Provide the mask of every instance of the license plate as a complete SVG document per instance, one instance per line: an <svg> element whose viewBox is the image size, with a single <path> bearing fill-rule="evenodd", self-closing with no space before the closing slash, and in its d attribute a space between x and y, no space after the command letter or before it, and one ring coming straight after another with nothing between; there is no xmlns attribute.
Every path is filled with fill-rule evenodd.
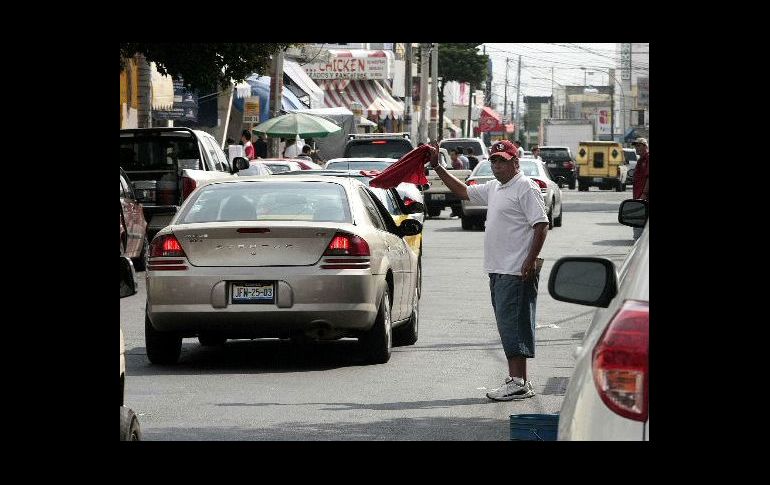
<svg viewBox="0 0 770 485"><path fill-rule="evenodd" d="M593 182L601 182L599 183L603 182L603 178L599 177L594 177L593 180Z"/></svg>
<svg viewBox="0 0 770 485"><path fill-rule="evenodd" d="M557 167L558 165L559 164L555 162L554 162L547 163L547 166L550 167Z"/></svg>
<svg viewBox="0 0 770 485"><path fill-rule="evenodd" d="M243 303L247 304L258 303L274 303L274 283L267 281L259 281L257 282L242 282L232 283L231 288L231 301L234 305Z"/></svg>
<svg viewBox="0 0 770 485"><path fill-rule="evenodd" d="M436 200L445 200L445 194L435 194L431 197Z"/></svg>

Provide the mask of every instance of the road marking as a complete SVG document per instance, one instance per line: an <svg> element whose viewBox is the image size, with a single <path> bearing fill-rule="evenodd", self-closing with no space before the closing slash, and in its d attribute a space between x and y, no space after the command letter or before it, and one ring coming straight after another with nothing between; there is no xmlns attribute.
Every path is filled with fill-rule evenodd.
<svg viewBox="0 0 770 485"><path fill-rule="evenodd" d="M551 324L547 325L536 325L536 328L555 328L557 329L562 328L555 324Z"/></svg>

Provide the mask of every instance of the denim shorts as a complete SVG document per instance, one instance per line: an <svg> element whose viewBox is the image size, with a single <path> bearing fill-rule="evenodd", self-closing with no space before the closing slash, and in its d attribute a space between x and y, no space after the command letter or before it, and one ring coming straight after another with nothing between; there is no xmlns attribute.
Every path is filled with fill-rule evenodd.
<svg viewBox="0 0 770 485"><path fill-rule="evenodd" d="M536 321L535 317L537 292L539 280L539 271L527 281L522 280L521 276L514 275L489 273L492 304L500 336L505 354L507 358L516 357L535 358L535 345L534 340Z"/></svg>

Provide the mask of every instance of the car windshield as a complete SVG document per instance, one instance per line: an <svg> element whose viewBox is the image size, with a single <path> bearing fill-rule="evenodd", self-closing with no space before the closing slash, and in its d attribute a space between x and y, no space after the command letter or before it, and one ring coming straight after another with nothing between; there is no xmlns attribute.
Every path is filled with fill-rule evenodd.
<svg viewBox="0 0 770 485"><path fill-rule="evenodd" d="M541 159L545 161L554 161L558 162L571 161L568 150L564 148L548 148L542 147L540 153Z"/></svg>
<svg viewBox="0 0 770 485"><path fill-rule="evenodd" d="M383 170L392 164L394 162L378 161L332 161L327 164L325 168L328 170Z"/></svg>
<svg viewBox="0 0 770 485"><path fill-rule="evenodd" d="M537 162L533 160L525 160L521 159L520 162L520 170L524 175L529 176L541 176Z"/></svg>
<svg viewBox="0 0 770 485"><path fill-rule="evenodd" d="M194 201L188 205L177 224L211 222L279 220L292 221L296 220L342 222L351 222L351 218L347 196L343 187L337 183L315 182L282 182L278 183L232 183L214 184L201 189Z"/></svg>
<svg viewBox="0 0 770 485"><path fill-rule="evenodd" d="M200 164L198 146L196 141L193 137L153 136L144 137L120 137L120 166L126 171L170 170L178 166L191 169L201 169Z"/></svg>
<svg viewBox="0 0 770 485"><path fill-rule="evenodd" d="M413 149L411 143L405 139L374 139L370 140L354 140L349 142L345 151L345 157L393 158L398 159Z"/></svg>

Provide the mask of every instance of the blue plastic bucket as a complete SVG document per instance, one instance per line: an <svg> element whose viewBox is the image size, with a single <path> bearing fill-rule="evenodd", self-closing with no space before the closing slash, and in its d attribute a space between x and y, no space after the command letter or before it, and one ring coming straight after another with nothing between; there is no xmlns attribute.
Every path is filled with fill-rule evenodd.
<svg viewBox="0 0 770 485"><path fill-rule="evenodd" d="M559 414L520 414L518 415L510 415L510 436L512 441L556 441L557 437Z"/></svg>

